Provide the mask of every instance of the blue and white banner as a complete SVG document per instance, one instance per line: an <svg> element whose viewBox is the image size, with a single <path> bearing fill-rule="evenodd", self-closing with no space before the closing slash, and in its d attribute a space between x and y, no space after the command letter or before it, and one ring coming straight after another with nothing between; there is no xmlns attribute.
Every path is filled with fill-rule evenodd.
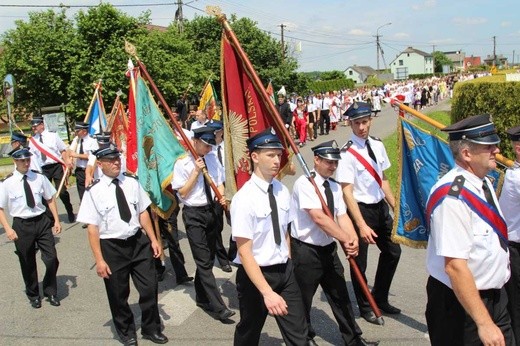
<svg viewBox="0 0 520 346"><path fill-rule="evenodd" d="M399 175L396 202L397 209L394 218L394 224L392 234L392 241L415 248L426 248L428 237L428 229L425 216L426 204L431 188L437 181L441 177L451 169L455 163L447 142L401 117L398 117L398 130L400 149ZM502 174L499 170L489 173L496 191L501 186Z"/></svg>

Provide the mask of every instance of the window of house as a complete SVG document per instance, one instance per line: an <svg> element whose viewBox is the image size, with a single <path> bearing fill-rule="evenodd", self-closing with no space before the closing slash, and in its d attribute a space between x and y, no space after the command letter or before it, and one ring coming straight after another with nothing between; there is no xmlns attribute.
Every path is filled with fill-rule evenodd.
<svg viewBox="0 0 520 346"><path fill-rule="evenodd" d="M350 71L348 72L351 77L353 75L353 71Z"/></svg>
<svg viewBox="0 0 520 346"><path fill-rule="evenodd" d="M399 60L399 66L403 66L404 65L404 61L403 60Z"/></svg>

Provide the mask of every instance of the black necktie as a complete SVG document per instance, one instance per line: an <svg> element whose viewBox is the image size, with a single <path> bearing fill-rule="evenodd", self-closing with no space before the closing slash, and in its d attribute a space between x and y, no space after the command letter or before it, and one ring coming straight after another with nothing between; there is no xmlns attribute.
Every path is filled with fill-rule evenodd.
<svg viewBox="0 0 520 346"><path fill-rule="evenodd" d="M30 186L27 180L27 175L24 175L23 178L24 183L23 181L24 190L26 197L26 202L27 204L31 209L35 207L35 200Z"/></svg>
<svg viewBox="0 0 520 346"><path fill-rule="evenodd" d="M202 176L204 187L204 191L207 199L208 205L211 205L213 201L212 195L211 192L211 188L209 184L206 180L204 175ZM206 165L204 157L203 160Z"/></svg>
<svg viewBox="0 0 520 346"><path fill-rule="evenodd" d="M496 204L495 206L494 200L491 193L490 189L489 189L487 184L484 180L483 183L482 188L483 190L485 195L486 201L496 209L497 209Z"/></svg>
<svg viewBox="0 0 520 346"><path fill-rule="evenodd" d="M222 156L222 150L221 145L218 145L217 148L217 156L219 161L221 165L223 165Z"/></svg>
<svg viewBox="0 0 520 346"><path fill-rule="evenodd" d="M328 209L329 209L333 218L334 218L334 202L333 195L331 190L329 181L327 180L326 179L323 183L326 198L327 202Z"/></svg>
<svg viewBox="0 0 520 346"><path fill-rule="evenodd" d="M83 139L80 139L79 154L84 154L83 143Z"/></svg>
<svg viewBox="0 0 520 346"><path fill-rule="evenodd" d="M47 157L46 156L42 151L41 154L41 158L42 162L45 162ZM41 133L40 135L40 143L44 144L43 143L43 137Z"/></svg>
<svg viewBox="0 0 520 346"><path fill-rule="evenodd" d="M122 189L119 184L119 179L116 178L112 180L112 182L115 186L116 198L118 206L120 216L122 220L128 223L131 219L131 213L126 198Z"/></svg>
<svg viewBox="0 0 520 346"><path fill-rule="evenodd" d="M274 236L276 245L280 245L281 243L281 239L279 222L277 206L276 200L273 193L273 184L270 184L268 190L269 202L271 209L271 215L273 227Z"/></svg>
<svg viewBox="0 0 520 346"><path fill-rule="evenodd" d="M377 160L375 155L371 147L369 140L367 138L366 143L366 145L368 153L371 159L376 163L377 163Z"/></svg>

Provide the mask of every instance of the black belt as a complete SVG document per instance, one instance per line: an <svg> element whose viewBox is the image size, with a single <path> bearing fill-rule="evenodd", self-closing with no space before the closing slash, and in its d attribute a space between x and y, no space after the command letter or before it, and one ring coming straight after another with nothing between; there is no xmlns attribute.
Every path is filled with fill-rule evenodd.
<svg viewBox="0 0 520 346"><path fill-rule="evenodd" d="M384 199L383 199L379 201L380 202L369 204L361 202L358 202L358 205L365 206L363 207L370 208L375 208L379 207L384 203Z"/></svg>
<svg viewBox="0 0 520 346"><path fill-rule="evenodd" d="M42 218L45 214L45 212L42 213L36 216L28 218L14 217L13 216L13 220L27 221L31 222L33 221L37 221Z"/></svg>
<svg viewBox="0 0 520 346"><path fill-rule="evenodd" d="M200 206L194 206L184 205L185 210L186 209L203 210L211 210L215 207L211 204L206 204L208 205Z"/></svg>
<svg viewBox="0 0 520 346"><path fill-rule="evenodd" d="M501 296L500 295L501 289L488 289L486 290L479 290L479 295L483 298L493 299L493 298Z"/></svg>
<svg viewBox="0 0 520 346"><path fill-rule="evenodd" d="M83 167L76 167L76 170L80 170L84 171L86 169Z"/></svg>
<svg viewBox="0 0 520 346"><path fill-rule="evenodd" d="M52 167L59 164L60 163L52 163L50 164L42 165L42 169L48 167Z"/></svg>
<svg viewBox="0 0 520 346"><path fill-rule="evenodd" d="M103 238L99 240L105 241L109 241L117 243L126 243L134 240L142 233L141 229L138 229L136 233L133 235L125 239L115 238Z"/></svg>
<svg viewBox="0 0 520 346"><path fill-rule="evenodd" d="M512 241L509 241L508 244L509 246L514 248L516 249L520 249L520 243Z"/></svg>
<svg viewBox="0 0 520 346"><path fill-rule="evenodd" d="M325 245L320 245L310 244L302 241L296 238L292 237L290 238L298 244L308 246L315 249L319 251L329 250L329 249L334 247L335 246L335 242L334 241L329 244Z"/></svg>

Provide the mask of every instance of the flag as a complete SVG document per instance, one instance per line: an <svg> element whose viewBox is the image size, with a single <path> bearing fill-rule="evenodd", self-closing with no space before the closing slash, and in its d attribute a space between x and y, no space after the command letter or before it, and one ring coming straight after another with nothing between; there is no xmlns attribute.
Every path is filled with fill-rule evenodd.
<svg viewBox="0 0 520 346"><path fill-rule="evenodd" d="M252 167L246 144L246 140L264 130L272 125L286 149L282 155L280 177L284 175L285 171L289 168L289 156L287 139L284 138L274 119L279 114L271 114L269 107L270 99L264 96L265 92L256 89L251 76L236 49L223 32L221 44L221 73L222 97L224 121L225 157L226 157L225 168L226 172L234 172L234 174L226 174L226 188L232 195L250 178Z"/></svg>
<svg viewBox="0 0 520 346"><path fill-rule="evenodd" d="M137 77L136 103L135 106L136 113L138 158L138 171L139 181L141 185L148 194L154 206L154 211L163 218L167 219L175 206L174 201L174 196L169 187L171 183L173 172L173 168L176 160L186 154L184 149L176 138L167 122L161 113L150 92L147 85L142 77Z"/></svg>
<svg viewBox="0 0 520 346"><path fill-rule="evenodd" d="M202 92L198 108L207 112L208 119L221 120L221 115L217 107L217 98L211 80L208 80L205 85Z"/></svg>
<svg viewBox="0 0 520 346"><path fill-rule="evenodd" d="M451 151L447 142L439 137L434 135L402 117L398 117L398 132L400 147L399 175L396 202L396 209L392 234L392 241L415 248L426 248L429 235L425 212L427 202L431 188L442 176L454 167L455 163ZM493 183L495 190L500 190L503 174L498 170L494 170L488 176Z"/></svg>
<svg viewBox="0 0 520 346"><path fill-rule="evenodd" d="M93 136L92 135L103 132L106 129L107 125L106 115L101 94L101 81L97 85L84 121L89 123L89 135Z"/></svg>
<svg viewBox="0 0 520 346"><path fill-rule="evenodd" d="M270 80L266 89L266 92L273 103L274 104L276 104L276 99L274 93L274 89Z"/></svg>
<svg viewBox="0 0 520 346"><path fill-rule="evenodd" d="M126 166L128 172L136 174L137 172L137 140L136 117L136 110L135 106L136 102L135 100L136 96L136 82L137 72L130 58L128 64L128 70L127 75L129 78L128 107L128 125L126 149Z"/></svg>
<svg viewBox="0 0 520 346"><path fill-rule="evenodd" d="M129 127L128 118L124 110L124 106L118 97L114 105L107 130L111 132L111 140L118 148L126 153L128 132Z"/></svg>

